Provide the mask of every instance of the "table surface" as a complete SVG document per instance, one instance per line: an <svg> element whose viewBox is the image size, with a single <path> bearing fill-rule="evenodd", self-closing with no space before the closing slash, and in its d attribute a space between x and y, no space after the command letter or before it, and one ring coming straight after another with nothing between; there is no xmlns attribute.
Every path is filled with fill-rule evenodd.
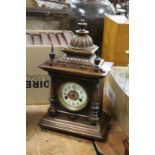
<svg viewBox="0 0 155 155"><path fill-rule="evenodd" d="M63 134L58 132L41 129L38 125L38 123L41 118L47 111L48 105L27 105L27 113L26 129L27 133L26 135L27 155L96 155L96 151L92 141L90 140L85 139L69 135ZM105 155L124 155L125 149L125 145L121 142L127 137L124 132L120 127L116 120L112 119L110 123L110 128L108 136L106 142L95 142L96 148Z"/></svg>

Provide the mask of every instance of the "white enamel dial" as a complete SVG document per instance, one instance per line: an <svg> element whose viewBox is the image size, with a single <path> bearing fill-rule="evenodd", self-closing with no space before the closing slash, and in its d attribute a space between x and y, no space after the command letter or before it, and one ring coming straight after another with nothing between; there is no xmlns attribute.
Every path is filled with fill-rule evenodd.
<svg viewBox="0 0 155 155"><path fill-rule="evenodd" d="M77 111L82 109L86 106L88 101L88 97L85 89L80 85L76 83L72 82L68 82L66 83L62 84L59 90L58 95L59 97L58 98L62 105L69 110L73 111Z"/></svg>

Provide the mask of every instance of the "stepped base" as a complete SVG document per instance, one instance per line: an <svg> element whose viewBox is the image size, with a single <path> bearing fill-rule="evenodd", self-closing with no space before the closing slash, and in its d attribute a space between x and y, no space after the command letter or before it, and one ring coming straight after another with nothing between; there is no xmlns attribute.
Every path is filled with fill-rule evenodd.
<svg viewBox="0 0 155 155"><path fill-rule="evenodd" d="M105 113L103 111L100 117L100 126L98 122L96 125L90 125L88 119L83 117L78 118L74 120L71 120L67 115L63 114L62 113L54 116L49 116L48 112L41 120L40 119L39 125L43 128L49 129L65 133L74 135L91 139L98 140L102 140L102 141L106 138L108 126L110 119L108 115Z"/></svg>

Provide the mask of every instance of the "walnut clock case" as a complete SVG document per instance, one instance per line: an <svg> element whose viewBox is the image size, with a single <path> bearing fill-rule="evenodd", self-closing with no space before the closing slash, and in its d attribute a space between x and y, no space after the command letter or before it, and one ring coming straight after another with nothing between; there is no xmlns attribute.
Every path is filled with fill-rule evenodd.
<svg viewBox="0 0 155 155"><path fill-rule="evenodd" d="M55 54L53 50L53 45L50 55L49 53L50 59L40 65L40 68L48 72L51 78L51 89L49 101L50 101L50 106L46 115L40 120L39 124L41 127L58 131L97 140L104 140L107 132L107 128L109 121L109 116L102 110L103 100L103 79L107 74L113 63L109 62L106 62L97 55L98 46L94 45L92 38L88 35L89 31L85 30L86 23L83 16L78 24L80 28L73 37L70 42L70 44L63 47L62 50L65 53L64 56L58 57Z"/></svg>

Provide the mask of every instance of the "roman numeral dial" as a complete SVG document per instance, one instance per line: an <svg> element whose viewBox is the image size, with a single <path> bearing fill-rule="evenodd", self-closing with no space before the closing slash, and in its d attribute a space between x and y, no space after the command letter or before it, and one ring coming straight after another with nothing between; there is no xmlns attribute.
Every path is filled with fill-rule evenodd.
<svg viewBox="0 0 155 155"><path fill-rule="evenodd" d="M82 86L77 83L72 82L68 82L63 84L62 84L59 89L58 94L58 98L61 104L67 109L73 111L78 111L82 109L87 105L88 99L87 93L83 86Z"/></svg>

